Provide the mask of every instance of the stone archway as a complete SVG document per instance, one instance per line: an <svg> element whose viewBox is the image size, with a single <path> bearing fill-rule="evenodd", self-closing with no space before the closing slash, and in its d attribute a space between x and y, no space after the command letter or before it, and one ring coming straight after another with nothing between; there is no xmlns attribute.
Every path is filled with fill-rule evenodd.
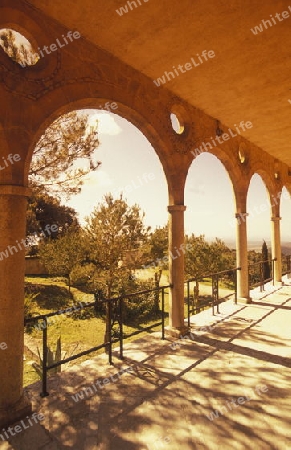
<svg viewBox="0 0 291 450"><path fill-rule="evenodd" d="M0 173L0 201L1 221L0 251L9 251L8 257L0 271L1 313L0 342L8 336L9 354L0 353L1 386L0 415L0 424L12 421L28 410L22 396L23 307L24 254L17 246L25 236L25 199L29 194L27 187L27 175L33 149L43 130L56 117L71 108L94 107L103 101L115 101L122 114L138 127L152 144L160 159L168 182L169 196L169 221L170 249L171 253L183 243L184 233L183 217L184 213L184 187L188 169L193 159L191 151L200 141L215 135L217 120L178 97L165 87L156 87L151 79L111 54L82 37L63 48L51 52L43 57L32 67L21 68L0 51L0 69L1 73L0 92L1 98L0 115L3 119L3 130L0 130L1 154L5 157L12 152L20 155L20 161ZM275 159L239 135L223 144L223 148L215 148L214 153L224 164L232 180L236 199L237 214L246 214L245 207L247 188L253 168L258 161L261 168L270 174L275 164ZM21 32L35 47L49 46L68 30L58 22L47 16L27 1L15 0L12 9L10 0L1 0L0 28L11 28ZM181 331L184 323L183 306L183 257L171 262L170 269L173 286L171 296L171 325ZM244 225L237 225L239 262L243 274L247 273L245 264L246 236ZM184 126L182 133L174 133L169 115L173 112L178 115ZM290 187L290 180L287 166L281 163L280 170L285 184ZM248 297L247 281L242 278L240 296ZM246 157L242 154L244 146L246 150ZM242 151L239 161L237 151ZM12 316L11 310L16 311Z"/></svg>
<svg viewBox="0 0 291 450"><path fill-rule="evenodd" d="M245 303L250 301L249 294L248 268L247 245L246 209L246 196L248 181L248 166L240 162L239 155L235 150L240 144L233 140L226 144L223 148L220 146L214 146L206 151L217 158L223 166L227 173L232 187L234 202L234 207L236 222L236 255L237 267L241 269L237 273L237 286L238 300Z"/></svg>
<svg viewBox="0 0 291 450"><path fill-rule="evenodd" d="M260 176L265 186L270 204L271 235L271 250L274 270L273 277L274 283L280 285L282 282L282 260L281 239L280 222L281 220L280 213L281 195L283 186L281 178L279 174L276 170L276 163L273 169L268 171L264 164L257 163L252 166L252 175L257 174Z"/></svg>
<svg viewBox="0 0 291 450"><path fill-rule="evenodd" d="M32 139L26 156L25 165L25 184L27 184L29 168L35 146L46 129L59 117L70 112L78 110L87 110L91 109L93 111L102 110L106 110L105 105L112 104L116 105L114 110L110 111L127 120L137 128L146 138L150 142L160 161L167 180L170 176L169 165L164 153L165 146L163 141L156 130L145 122L143 120L139 113L128 106L114 101L114 99L102 98L87 98L71 102L64 105L56 110L51 112L39 125Z"/></svg>

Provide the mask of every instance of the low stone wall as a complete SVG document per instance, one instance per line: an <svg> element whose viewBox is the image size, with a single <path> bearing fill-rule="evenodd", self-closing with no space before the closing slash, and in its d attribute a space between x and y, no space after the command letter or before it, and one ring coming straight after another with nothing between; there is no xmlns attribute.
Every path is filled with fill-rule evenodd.
<svg viewBox="0 0 291 450"><path fill-rule="evenodd" d="M45 267L41 262L41 261L39 257L34 257L26 256L25 259L25 275L47 275L48 273Z"/></svg>

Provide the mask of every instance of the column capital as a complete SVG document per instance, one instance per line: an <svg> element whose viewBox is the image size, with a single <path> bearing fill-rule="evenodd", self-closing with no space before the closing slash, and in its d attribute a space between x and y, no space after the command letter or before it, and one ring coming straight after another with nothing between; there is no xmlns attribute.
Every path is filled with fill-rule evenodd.
<svg viewBox="0 0 291 450"><path fill-rule="evenodd" d="M271 221L275 221L273 222L279 221L283 218L279 216L273 216L272 218L271 216Z"/></svg>
<svg viewBox="0 0 291 450"><path fill-rule="evenodd" d="M171 212L182 211L184 212L186 210L186 206L184 205L170 205L168 206L168 210L171 214Z"/></svg>
<svg viewBox="0 0 291 450"><path fill-rule="evenodd" d="M30 188L24 186L12 185L0 185L0 195L6 195L21 196L28 197L30 196L32 192Z"/></svg>

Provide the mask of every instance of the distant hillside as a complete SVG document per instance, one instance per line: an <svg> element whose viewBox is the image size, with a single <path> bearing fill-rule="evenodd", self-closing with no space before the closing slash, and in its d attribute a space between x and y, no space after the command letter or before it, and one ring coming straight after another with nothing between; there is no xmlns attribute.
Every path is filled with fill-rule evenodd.
<svg viewBox="0 0 291 450"><path fill-rule="evenodd" d="M286 243L286 242L282 244L282 253L287 254L291 254L291 243Z"/></svg>
<svg viewBox="0 0 291 450"><path fill-rule="evenodd" d="M251 241L248 241L248 250L254 250L258 252L261 252L262 242L262 240L255 240ZM282 253L285 254L291 254L291 242L283 242L282 245ZM229 248L234 249L236 248L236 245L235 241L231 240L224 240L224 241ZM267 241L266 240L269 250L271 247L271 243Z"/></svg>

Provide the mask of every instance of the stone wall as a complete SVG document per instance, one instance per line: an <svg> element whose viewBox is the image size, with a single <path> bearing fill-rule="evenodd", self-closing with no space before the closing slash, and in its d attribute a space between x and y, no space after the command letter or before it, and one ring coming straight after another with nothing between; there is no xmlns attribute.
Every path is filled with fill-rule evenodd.
<svg viewBox="0 0 291 450"><path fill-rule="evenodd" d="M41 262L39 257L32 257L26 256L25 259L25 275L46 275L47 273L47 271L44 266Z"/></svg>

